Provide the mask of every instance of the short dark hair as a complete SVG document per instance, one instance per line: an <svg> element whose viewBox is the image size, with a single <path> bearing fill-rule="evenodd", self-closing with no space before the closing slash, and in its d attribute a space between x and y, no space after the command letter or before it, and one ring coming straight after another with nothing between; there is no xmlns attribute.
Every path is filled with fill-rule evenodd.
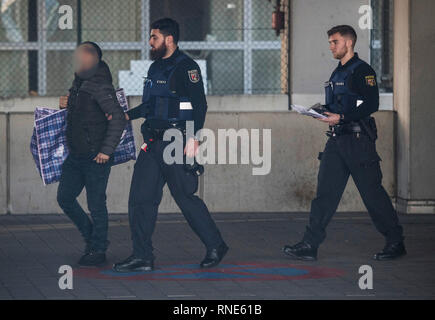
<svg viewBox="0 0 435 320"><path fill-rule="evenodd" d="M167 36L171 35L174 39L174 43L177 44L179 40L179 24L174 20L170 18L163 18L153 22L151 25L151 29L159 29L161 33L165 36Z"/></svg>
<svg viewBox="0 0 435 320"><path fill-rule="evenodd" d="M338 33L342 36L348 36L352 39L353 43L353 48L355 45L357 40L357 36L356 32L354 28L348 25L338 25L340 26L336 26L327 31L328 37L329 37L337 33Z"/></svg>
<svg viewBox="0 0 435 320"><path fill-rule="evenodd" d="M98 61L102 59L102 51L100 47L94 42L88 41L86 41L79 44L79 48L81 46L88 52L98 57Z"/></svg>

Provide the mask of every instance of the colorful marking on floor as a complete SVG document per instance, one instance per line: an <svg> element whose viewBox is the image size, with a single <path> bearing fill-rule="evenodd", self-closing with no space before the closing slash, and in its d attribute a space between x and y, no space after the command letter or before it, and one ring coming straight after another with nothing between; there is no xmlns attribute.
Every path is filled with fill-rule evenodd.
<svg viewBox="0 0 435 320"><path fill-rule="evenodd" d="M231 264L223 264L215 268L209 269L202 269L196 264L165 265L157 267L153 272L140 272L118 273L109 268L78 268L74 270L74 275L81 277L88 277L102 279L140 280L149 281L173 281L186 280L209 281L241 281L294 280L313 279L337 277L343 275L344 271L332 268L301 265L278 264L258 263L235 263Z"/></svg>

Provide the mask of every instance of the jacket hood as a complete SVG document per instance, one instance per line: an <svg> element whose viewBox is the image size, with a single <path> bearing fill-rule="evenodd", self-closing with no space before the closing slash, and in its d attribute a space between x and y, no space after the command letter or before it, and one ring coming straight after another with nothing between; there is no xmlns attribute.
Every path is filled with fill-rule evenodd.
<svg viewBox="0 0 435 320"><path fill-rule="evenodd" d="M94 76L89 79L90 81L101 82L107 82L112 83L112 76L108 65L102 60L100 60L96 71L94 75Z"/></svg>

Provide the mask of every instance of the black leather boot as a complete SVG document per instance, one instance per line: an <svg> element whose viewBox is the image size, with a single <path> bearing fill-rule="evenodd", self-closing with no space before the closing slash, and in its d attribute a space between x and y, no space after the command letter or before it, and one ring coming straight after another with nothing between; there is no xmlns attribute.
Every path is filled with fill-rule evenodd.
<svg viewBox="0 0 435 320"><path fill-rule="evenodd" d="M79 265L84 266L98 266L103 265L106 261L106 257L105 252L103 252L93 251L88 249L85 253L80 259L78 263Z"/></svg>
<svg viewBox="0 0 435 320"><path fill-rule="evenodd" d="M317 260L317 248L312 246L312 245L304 241L302 241L292 246L288 245L284 246L282 250L288 256L295 259L300 260L309 261L313 261Z"/></svg>
<svg viewBox="0 0 435 320"><path fill-rule="evenodd" d="M406 250L404 244L404 242L395 242L397 243L387 244L381 252L375 254L373 258L374 259L379 261L392 260L400 257L406 255Z"/></svg>
<svg viewBox="0 0 435 320"><path fill-rule="evenodd" d="M204 259L200 264L201 269L202 268L211 268L218 265L226 254L229 249L229 247L224 243L222 243L219 247L211 250L208 250L206 255Z"/></svg>
<svg viewBox="0 0 435 320"><path fill-rule="evenodd" d="M149 272L154 270L154 261L151 259L146 259L138 258L133 255L132 255L123 261L115 264L113 266L113 270L117 272Z"/></svg>

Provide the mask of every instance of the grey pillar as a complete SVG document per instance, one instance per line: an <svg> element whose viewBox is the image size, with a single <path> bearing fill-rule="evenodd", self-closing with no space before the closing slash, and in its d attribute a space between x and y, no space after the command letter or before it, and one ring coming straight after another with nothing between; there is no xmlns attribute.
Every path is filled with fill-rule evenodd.
<svg viewBox="0 0 435 320"><path fill-rule="evenodd" d="M400 213L435 213L435 61L435 21L432 16L435 11L435 0L395 0L394 9L395 13L394 32L394 107L397 113L397 208Z"/></svg>

